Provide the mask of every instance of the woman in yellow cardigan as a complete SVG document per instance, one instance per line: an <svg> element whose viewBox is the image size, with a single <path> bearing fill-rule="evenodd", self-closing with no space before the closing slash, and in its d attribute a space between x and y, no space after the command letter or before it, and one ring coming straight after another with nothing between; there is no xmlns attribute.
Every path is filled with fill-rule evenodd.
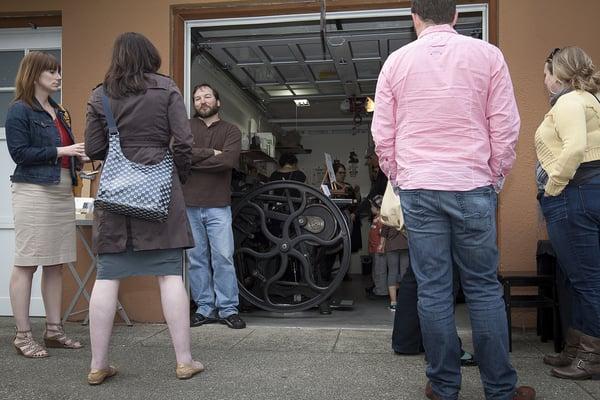
<svg viewBox="0 0 600 400"><path fill-rule="evenodd" d="M543 362L556 367L550 372L557 377L567 379L600 379L600 101L597 96L600 91L600 71L596 70L591 59L582 49L573 46L554 50L544 64L545 84L549 92L552 107L535 133L535 144L538 161L536 177L538 188L538 197L546 221L548 233L561 267L569 279L573 293L570 328L567 333L565 349L556 356L546 356Z"/></svg>

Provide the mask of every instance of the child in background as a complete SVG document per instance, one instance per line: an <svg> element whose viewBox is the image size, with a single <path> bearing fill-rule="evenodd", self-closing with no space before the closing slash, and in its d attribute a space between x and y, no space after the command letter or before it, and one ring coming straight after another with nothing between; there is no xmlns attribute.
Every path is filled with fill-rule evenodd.
<svg viewBox="0 0 600 400"><path fill-rule="evenodd" d="M387 278L387 282L390 299L390 310L396 311L396 303L397 291L399 284L409 267L409 261L408 242L406 238L400 231L393 227L383 225L381 231L381 235L385 242L385 253L388 273Z"/></svg>
<svg viewBox="0 0 600 400"><path fill-rule="evenodd" d="M391 260L386 252L386 239L382 235L382 231L384 227L380 214L380 211L382 199L382 195L376 195L371 200L371 210L373 218L368 237L369 251L372 257L373 262L372 275L374 286L371 291L374 296L389 296L390 300L390 310L395 311L396 307L396 293L398 278L398 254L395 252L390 252Z"/></svg>

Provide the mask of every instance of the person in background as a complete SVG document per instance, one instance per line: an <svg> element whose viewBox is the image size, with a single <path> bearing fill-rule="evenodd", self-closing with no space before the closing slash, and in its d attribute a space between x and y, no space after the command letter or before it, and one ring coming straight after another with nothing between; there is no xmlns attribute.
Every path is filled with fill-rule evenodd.
<svg viewBox="0 0 600 400"><path fill-rule="evenodd" d="M388 180L387 176L380 169L377 155L374 153L374 149L367 151L366 160L365 164L369 169L369 176L371 184L369 192L359 205L358 210L358 214L363 217L368 216L370 221L372 219L371 206L371 201L375 196L379 195L383 196L384 195ZM365 287L367 298L376 299L380 297L373 293L374 283L371 281L368 287Z"/></svg>
<svg viewBox="0 0 600 400"><path fill-rule="evenodd" d="M385 240L385 252L388 269L387 284L390 301L390 309L396 312L396 301L399 284L409 268L409 260L408 243L406 238L400 231L393 227L382 225L381 235Z"/></svg>
<svg viewBox="0 0 600 400"><path fill-rule="evenodd" d="M294 154L290 153L283 153L279 159L280 168L272 173L270 177L270 181L285 180L291 180L301 182L306 182L306 175L302 171L298 169L298 159Z"/></svg>
<svg viewBox="0 0 600 400"><path fill-rule="evenodd" d="M335 177L335 186L331 182L327 182L332 198L347 199L355 200L353 204L340 206L342 213L345 215L350 232L351 252L357 252L362 246L362 238L360 228L360 220L358 212L358 205L360 201L360 192L358 186L353 187L349 184L345 182L346 172L345 166L335 159L332 166ZM336 252L327 252L331 249L318 248L315 263L318 267L318 282L323 285L328 285L332 278L336 260L341 259L342 249ZM319 305L319 312L324 315L331 314L328 298ZM347 273L343 278L345 281L352 280Z"/></svg>
<svg viewBox="0 0 600 400"><path fill-rule="evenodd" d="M407 242L400 232L394 228L384 225L380 216L380 212L383 196L377 194L371 201L371 208L373 217L369 233L369 252L373 258L373 265L372 274L374 286L371 290L372 294L376 296L384 296L389 298L389 307L391 311L396 311L396 301L399 277L404 275L408 267L408 252L402 254L400 250L406 250L407 246Z"/></svg>
<svg viewBox="0 0 600 400"><path fill-rule="evenodd" d="M418 308L427 361L425 395L430 399L457 399L461 388L460 345L455 323L452 278L454 261L458 265L471 321L474 345L486 399L533 400L536 392L530 387L516 387L517 374L510 362L506 313L497 274L499 259L496 238L497 195L515 161L515 149L520 127L520 120L509 71L500 50L487 42L459 34L454 28L458 18L455 0L411 0L411 14L418 39L392 53L385 62L377 82L372 131L380 166L400 196L410 250L411 266L418 282Z"/></svg>
<svg viewBox="0 0 600 400"><path fill-rule="evenodd" d="M360 215L358 211L358 204L360 204L361 198L360 189L358 185L353 186L345 181L346 177L346 168L341 162L334 162L333 167L336 179L337 191L332 191L332 197L351 199L356 200L356 204L351 205L347 209L349 217L349 221L351 228L351 252L358 252L362 247L362 239Z"/></svg>
<svg viewBox="0 0 600 400"><path fill-rule="evenodd" d="M399 286L397 294L397 311L395 315L394 324L392 335L392 348L396 354L403 355L412 355L419 354L424 352L422 336L418 312L417 301L417 283L415 277L409 262L407 270L401 277L399 281ZM459 337L460 353L460 366L467 367L477 366L478 364L473 354L463 348L461 339ZM453 269L453 296L456 299L460 286L460 280L458 268L456 265Z"/></svg>
<svg viewBox="0 0 600 400"><path fill-rule="evenodd" d="M93 246L97 255L97 274L90 301L90 331L92 350L91 368L87 378L88 385L98 385L116 374L117 369L109 364L108 353L121 279L132 276L147 275L157 276L163 313L169 329L176 359L175 375L179 379L187 379L204 370L202 363L192 360L189 321L189 301L182 278L184 249L194 247L194 241L186 214L181 184L186 181L190 170L193 141L182 96L172 79L158 73L162 61L155 46L144 36L138 33L128 32L118 36L114 43L112 59L103 83L92 92L87 106L86 153L91 159L105 160L109 147L107 122L102 100L107 95L118 128L122 151L127 159L140 164L158 164L171 148L175 166L173 170L171 197L168 216L165 222L154 222L118 214L97 208L94 209Z"/></svg>
<svg viewBox="0 0 600 400"><path fill-rule="evenodd" d="M545 356L544 363L557 367L550 371L554 377L577 380L600 379L600 97L600 72L595 67L590 56L580 48L572 46L554 50L547 58L544 64L544 81L550 96L551 107L535 134L535 147L538 159L536 174L539 201L546 223L549 238L556 253L559 265L568 278L572 292L571 322L566 335L566 346L558 356Z"/></svg>
<svg viewBox="0 0 600 400"><path fill-rule="evenodd" d="M285 153L280 156L279 162L280 168L272 173L269 179L272 183L273 181L288 180L305 183L307 177L302 171L298 169L298 159L293 153ZM285 195L285 189L278 189L273 191L274 194L280 196ZM290 191L291 196L300 196L300 192L296 191Z"/></svg>
<svg viewBox="0 0 600 400"><path fill-rule="evenodd" d="M188 216L191 223L196 246L188 252L190 262L189 277L192 297L198 307L191 319L191 327L199 326L210 323L220 322L233 329L244 329L246 324L239 315L238 284L233 260L234 248L231 208L231 178L233 169L238 165L241 149L241 133L236 125L221 120L219 112L221 105L218 91L206 82L195 86L192 92L196 115L189 120L194 140L192 164L192 173L189 180L184 186L184 193Z"/></svg>
<svg viewBox="0 0 600 400"><path fill-rule="evenodd" d="M372 220L368 234L368 250L372 260L372 277L374 285L371 291L375 296L387 297L387 270L388 266L385 251L386 242L381 233L383 225L380 214L382 196L376 196L371 201L371 208ZM394 306L395 304L395 294L394 296Z"/></svg>
<svg viewBox="0 0 600 400"><path fill-rule="evenodd" d="M374 153L367 155L365 164L369 167L369 174L371 185L369 192L366 197L368 201L374 197L374 196L379 195L383 196L385 192L387 185L388 179L379 166L379 161L377 155Z"/></svg>
<svg viewBox="0 0 600 400"><path fill-rule="evenodd" d="M86 160L83 143L76 143L71 129L69 114L49 96L61 89L61 67L53 55L31 50L21 61L15 81L16 93L15 98L8 110L5 126L6 138L9 153L16 166L12 175L12 205L14 220L15 242L14 266L10 280L9 292L16 328L13 344L18 353L28 358L43 358L49 355L47 349L33 338L29 317L32 280L38 266L42 266L41 290L46 314L46 327L43 337L45 347L72 349L79 349L83 345L78 341L66 336L61 323L62 277L62 264L76 261L76 242L75 209L72 188L77 185L76 170L80 169L81 162Z"/></svg>

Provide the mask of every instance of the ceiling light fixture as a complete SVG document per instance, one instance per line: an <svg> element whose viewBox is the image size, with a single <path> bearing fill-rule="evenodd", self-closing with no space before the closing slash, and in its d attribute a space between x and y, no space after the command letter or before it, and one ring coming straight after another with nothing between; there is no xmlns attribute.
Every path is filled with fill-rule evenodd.
<svg viewBox="0 0 600 400"><path fill-rule="evenodd" d="M307 99L294 99L294 104L295 102L296 107L309 107L310 105L309 100Z"/></svg>

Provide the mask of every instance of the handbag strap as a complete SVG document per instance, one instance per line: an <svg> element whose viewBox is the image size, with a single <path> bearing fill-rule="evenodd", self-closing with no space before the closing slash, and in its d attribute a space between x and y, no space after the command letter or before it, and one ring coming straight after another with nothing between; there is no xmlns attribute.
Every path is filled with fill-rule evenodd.
<svg viewBox="0 0 600 400"><path fill-rule="evenodd" d="M112 111L110 107L109 99L105 93L104 88L102 88L102 99L103 107L105 115L107 122L109 133L109 135L114 135L119 133L116 124Z"/></svg>

